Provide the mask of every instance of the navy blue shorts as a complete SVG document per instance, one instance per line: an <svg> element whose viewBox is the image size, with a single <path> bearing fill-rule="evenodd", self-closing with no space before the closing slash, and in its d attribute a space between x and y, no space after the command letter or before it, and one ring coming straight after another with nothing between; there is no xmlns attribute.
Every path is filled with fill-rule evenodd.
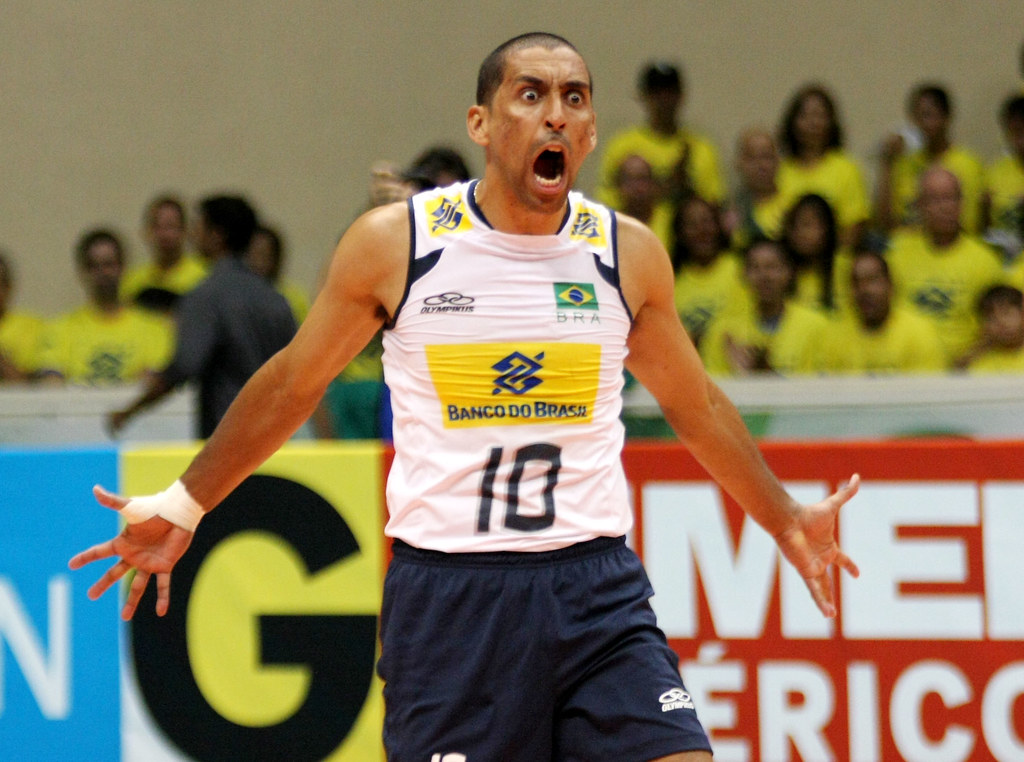
<svg viewBox="0 0 1024 762"><path fill-rule="evenodd" d="M637 556L618 538L601 538L552 552L448 554L417 549L397 541L385 582L381 624L382 655L377 668L385 684L385 746L390 762L464 759L468 762L542 762L550 760L641 762L682 751L711 749L678 671L678 657L669 647L647 599L654 593Z"/></svg>

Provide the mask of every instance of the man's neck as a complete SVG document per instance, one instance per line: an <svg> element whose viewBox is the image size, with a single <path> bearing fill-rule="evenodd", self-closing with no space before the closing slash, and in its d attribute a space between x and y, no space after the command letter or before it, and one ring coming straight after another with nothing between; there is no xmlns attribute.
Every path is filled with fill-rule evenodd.
<svg viewBox="0 0 1024 762"><path fill-rule="evenodd" d="M474 201L492 227L501 232L523 235L554 235L560 230L566 214L567 198L549 211L541 209L528 209L514 193L501 187L493 181L482 180L474 186Z"/></svg>

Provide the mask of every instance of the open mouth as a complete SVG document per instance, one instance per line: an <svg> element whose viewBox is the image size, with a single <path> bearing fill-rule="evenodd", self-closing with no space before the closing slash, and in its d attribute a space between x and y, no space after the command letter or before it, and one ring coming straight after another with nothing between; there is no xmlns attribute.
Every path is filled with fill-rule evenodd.
<svg viewBox="0 0 1024 762"><path fill-rule="evenodd" d="M534 162L534 173L540 184L548 186L557 186L561 181L565 163L564 154L560 151L547 149L543 151Z"/></svg>

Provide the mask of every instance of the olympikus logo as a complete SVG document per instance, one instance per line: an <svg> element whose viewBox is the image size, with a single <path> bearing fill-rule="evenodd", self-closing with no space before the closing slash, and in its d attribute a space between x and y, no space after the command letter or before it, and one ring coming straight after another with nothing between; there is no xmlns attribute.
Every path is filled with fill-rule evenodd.
<svg viewBox="0 0 1024 762"><path fill-rule="evenodd" d="M666 712L683 708L694 709L694 705L689 694L678 688L673 688L659 696L659 701L662 706L662 712Z"/></svg>
<svg viewBox="0 0 1024 762"><path fill-rule="evenodd" d="M441 294L428 297L423 300L424 305L421 309L421 313L469 313L474 311L474 297L466 296L457 292L446 292Z"/></svg>

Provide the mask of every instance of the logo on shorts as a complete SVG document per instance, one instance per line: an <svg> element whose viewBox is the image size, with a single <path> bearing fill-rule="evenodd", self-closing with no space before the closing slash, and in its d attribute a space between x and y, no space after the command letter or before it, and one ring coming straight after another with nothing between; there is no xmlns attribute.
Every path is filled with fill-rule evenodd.
<svg viewBox="0 0 1024 762"><path fill-rule="evenodd" d="M443 754L433 754L431 757L431 762L467 762L467 759L466 755L459 753L447 753Z"/></svg>
<svg viewBox="0 0 1024 762"><path fill-rule="evenodd" d="M684 691L678 688L673 688L663 693L658 699L662 706L662 712L665 712L683 708L694 709L694 705L690 695Z"/></svg>

